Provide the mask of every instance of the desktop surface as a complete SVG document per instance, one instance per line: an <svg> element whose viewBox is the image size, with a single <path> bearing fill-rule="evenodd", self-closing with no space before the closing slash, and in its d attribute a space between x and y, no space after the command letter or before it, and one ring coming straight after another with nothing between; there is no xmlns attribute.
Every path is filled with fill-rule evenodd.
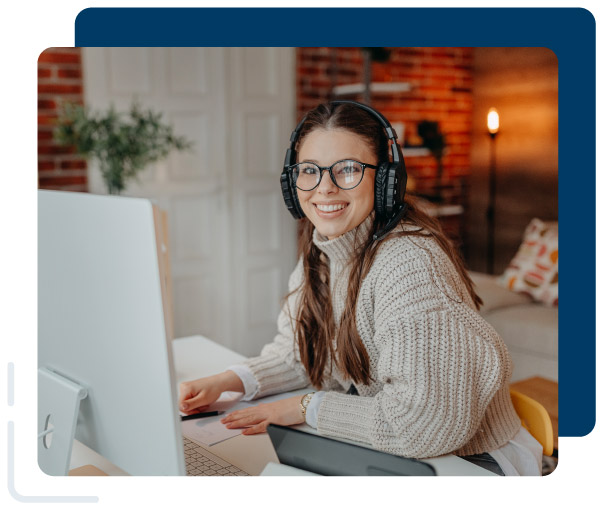
<svg viewBox="0 0 600 511"><path fill-rule="evenodd" d="M243 361L245 357L202 336L193 336L177 339L173 343L173 356L177 383L210 375L224 370L229 366ZM265 433L256 435L239 435L212 446L202 446L207 450L233 464L251 475L275 474L271 467L279 462L269 436ZM455 456L448 455L424 460L433 466L438 475L494 476L495 474ZM74 446L71 461L71 469L91 463L110 475L125 475L125 472L78 442ZM317 434L313 428L304 424L294 428L312 434ZM252 402L239 402L230 409L232 410L256 404ZM298 394L305 394L305 388L294 392ZM293 469L284 474L294 474Z"/></svg>

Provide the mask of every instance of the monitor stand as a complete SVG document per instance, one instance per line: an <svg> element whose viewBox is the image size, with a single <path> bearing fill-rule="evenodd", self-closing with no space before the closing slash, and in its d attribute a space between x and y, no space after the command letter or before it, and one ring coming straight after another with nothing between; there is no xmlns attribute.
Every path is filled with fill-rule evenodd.
<svg viewBox="0 0 600 511"><path fill-rule="evenodd" d="M73 443L81 400L87 397L87 390L80 385L57 373L47 368L43 367L38 369L38 463L43 472L49 475L64 476L68 474Z"/></svg>

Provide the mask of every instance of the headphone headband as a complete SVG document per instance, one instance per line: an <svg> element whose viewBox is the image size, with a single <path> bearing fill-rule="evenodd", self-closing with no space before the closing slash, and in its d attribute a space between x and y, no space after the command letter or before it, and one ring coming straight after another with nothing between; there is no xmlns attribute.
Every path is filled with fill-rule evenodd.
<svg viewBox="0 0 600 511"><path fill-rule="evenodd" d="M336 100L330 102L331 105L350 104L358 107L374 116L382 125L388 138L392 141L392 153L393 163L398 163L400 160L400 150L397 144L397 135L394 129L387 119L379 112L371 107L365 104L350 100ZM308 114L303 117L290 136L291 148L295 150L295 146L302 128Z"/></svg>

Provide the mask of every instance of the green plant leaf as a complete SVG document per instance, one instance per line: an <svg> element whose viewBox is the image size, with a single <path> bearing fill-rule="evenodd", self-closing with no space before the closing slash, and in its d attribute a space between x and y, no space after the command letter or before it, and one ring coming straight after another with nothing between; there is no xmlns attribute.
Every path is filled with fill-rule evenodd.
<svg viewBox="0 0 600 511"><path fill-rule="evenodd" d="M120 113L111 105L105 112L93 112L79 104L63 103L59 108L59 115L54 132L54 139L58 144L72 146L79 154L88 159L98 160L103 179L110 193L119 193L123 191L130 180L138 177L139 173L151 163L163 159L173 150L185 151L192 148L192 142L183 137L174 136L173 127L161 121L163 114L149 109L144 110L138 102L134 101L127 114Z"/></svg>

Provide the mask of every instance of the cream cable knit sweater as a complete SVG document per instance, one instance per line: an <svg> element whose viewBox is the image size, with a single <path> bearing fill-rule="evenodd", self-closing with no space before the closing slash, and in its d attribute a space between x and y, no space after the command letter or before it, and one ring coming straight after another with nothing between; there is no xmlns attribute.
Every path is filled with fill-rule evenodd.
<svg viewBox="0 0 600 511"><path fill-rule="evenodd" d="M501 338L479 314L450 260L433 239L416 236L403 236L385 241L360 289L356 317L358 331L369 355L371 374L375 382L368 386L355 384L358 395L345 394L353 382L343 378L336 367L326 378L325 395L318 410L318 431L323 434L367 443L380 450L408 457L425 458L449 453L467 455L491 451L505 445L520 430L520 421L511 404L508 386L513 364ZM310 382L301 363L287 309L296 312L297 293L291 295L278 320L279 332L273 342L264 347L260 355L245 362L260 387L255 398L308 386ZM370 216L354 230L332 240L326 240L315 231L313 241L329 259L333 308L336 325L343 311L347 290L347 261L355 246L355 237L363 241L374 219ZM303 278L301 260L289 279L289 291L298 288Z"/></svg>

